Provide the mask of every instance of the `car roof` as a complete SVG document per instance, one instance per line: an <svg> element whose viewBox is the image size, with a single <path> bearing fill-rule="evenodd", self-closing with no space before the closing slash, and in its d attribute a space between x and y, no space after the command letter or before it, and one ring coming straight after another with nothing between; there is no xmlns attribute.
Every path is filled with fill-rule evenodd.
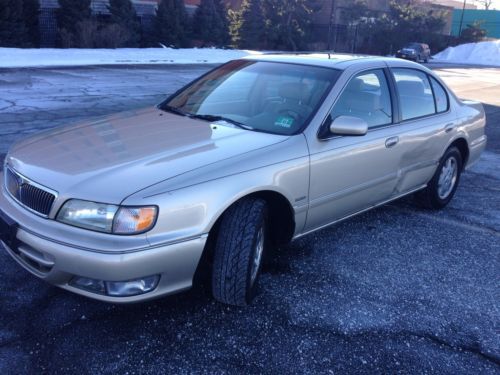
<svg viewBox="0 0 500 375"><path fill-rule="evenodd" d="M376 56L348 54L328 53L299 53L295 54L260 54L250 55L243 58L245 60L264 61L268 62L289 63L333 68L343 70L354 65L368 65L375 62L384 62L388 63L393 62L399 62L402 60L396 58Z"/></svg>

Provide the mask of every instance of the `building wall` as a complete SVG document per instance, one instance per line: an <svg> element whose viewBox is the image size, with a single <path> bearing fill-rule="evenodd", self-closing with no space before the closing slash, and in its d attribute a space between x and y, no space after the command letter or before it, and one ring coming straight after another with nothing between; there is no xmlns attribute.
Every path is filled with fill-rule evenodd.
<svg viewBox="0 0 500 375"><path fill-rule="evenodd" d="M328 25L332 14L332 6L335 5L334 19L333 23L338 24L343 24L345 23L342 17L342 10L349 8L353 0L337 0L333 1L329 0L323 0L321 6L322 4L320 11L316 13L313 23L316 25ZM367 0L366 2L369 9L373 11L382 13L387 11L389 7L390 0Z"/></svg>
<svg viewBox="0 0 500 375"><path fill-rule="evenodd" d="M343 19L343 10L348 9L352 2L351 0L335 0L334 2L330 0L324 0L321 10L316 15L313 23L317 26L323 26L329 24L332 11L332 4L335 4L335 9L333 23L339 25L345 25L347 21ZM426 9L440 11L444 12L446 24L442 31L443 34L449 34L451 29L452 19L452 9L450 6L440 5L430 1L422 0L420 6ZM376 18L389 11L390 0L367 0L367 5Z"/></svg>
<svg viewBox="0 0 500 375"><path fill-rule="evenodd" d="M56 9L59 7L58 0L40 0L40 31L41 47L54 47L56 44L57 32ZM152 20L157 6L160 0L131 0L140 19L143 28L147 29L151 27ZM109 2L108 0L92 0L91 4L92 10L95 15L105 16L109 14L108 8ZM185 0L186 9L189 14L193 14L201 0Z"/></svg>
<svg viewBox="0 0 500 375"><path fill-rule="evenodd" d="M468 24L472 24L476 21L483 21L481 27L485 29L487 33L486 36L492 38L500 38L500 10L490 10L466 9L463 14L462 30L467 27ZM455 9L453 12L453 18L452 25L451 34L455 36L459 36L460 22L462 15L462 9Z"/></svg>

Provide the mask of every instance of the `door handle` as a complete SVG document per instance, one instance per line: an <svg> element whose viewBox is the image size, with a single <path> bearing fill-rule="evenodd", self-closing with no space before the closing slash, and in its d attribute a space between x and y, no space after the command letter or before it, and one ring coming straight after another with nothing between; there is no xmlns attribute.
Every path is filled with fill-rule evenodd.
<svg viewBox="0 0 500 375"><path fill-rule="evenodd" d="M386 140L385 144L386 148L390 148L395 146L399 141L399 137L395 136L396 137L391 137Z"/></svg>
<svg viewBox="0 0 500 375"><path fill-rule="evenodd" d="M455 124L454 123L450 123L446 125L445 128L445 132L448 133L452 131L455 127Z"/></svg>

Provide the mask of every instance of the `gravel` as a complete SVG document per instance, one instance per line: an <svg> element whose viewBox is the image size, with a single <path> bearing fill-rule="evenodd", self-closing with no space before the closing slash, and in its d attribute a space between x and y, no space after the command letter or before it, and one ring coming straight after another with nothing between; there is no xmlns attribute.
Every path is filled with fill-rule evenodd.
<svg viewBox="0 0 500 375"><path fill-rule="evenodd" d="M439 373L460 374L500 372L500 172L498 107L488 106L490 144L480 162L463 176L456 196L447 208L439 212L421 210L406 198L307 236L279 250L264 269L259 295L252 306L245 308L227 307L212 300L208 286L202 284L187 292L144 304L123 306L100 303L50 286L20 268L4 251L0 251L0 374L37 373L120 373L125 374L190 373ZM0 112L0 160L10 144L20 136L73 119L149 104L207 68L183 67L157 68L116 68L0 71L0 81L10 82L8 95L1 97L15 104ZM73 91L69 101L46 107L42 99L32 106L17 104L18 98L45 98L53 103ZM173 75L177 78L170 85L166 84Z"/></svg>

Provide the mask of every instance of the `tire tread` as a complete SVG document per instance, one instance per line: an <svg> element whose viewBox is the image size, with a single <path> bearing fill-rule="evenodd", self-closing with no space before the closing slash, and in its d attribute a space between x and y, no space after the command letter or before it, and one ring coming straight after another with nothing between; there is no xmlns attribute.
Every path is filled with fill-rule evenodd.
<svg viewBox="0 0 500 375"><path fill-rule="evenodd" d="M246 198L236 203L227 210L222 219L217 239L214 257L212 281L212 291L215 298L219 301L228 304L240 306L244 306L248 304L248 285L247 281L249 269L249 262L253 248L253 243L255 239L256 228L262 221L266 206L266 202L262 199Z"/></svg>

